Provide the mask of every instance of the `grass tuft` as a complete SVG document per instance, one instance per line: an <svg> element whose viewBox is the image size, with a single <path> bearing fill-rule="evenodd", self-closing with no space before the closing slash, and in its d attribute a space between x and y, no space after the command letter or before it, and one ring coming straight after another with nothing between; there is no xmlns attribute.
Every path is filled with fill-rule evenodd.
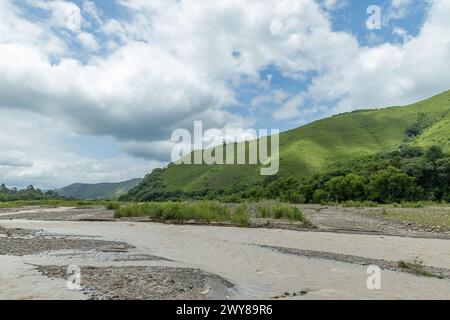
<svg viewBox="0 0 450 320"><path fill-rule="evenodd" d="M422 260L417 257L412 260L408 261L406 261L400 260L398 263L398 267L411 273L418 275L429 277L434 277L435 275L430 272L426 271Z"/></svg>
<svg viewBox="0 0 450 320"><path fill-rule="evenodd" d="M116 210L120 209L120 203L116 202L109 202L111 203L107 203L105 207L106 207L107 210Z"/></svg>
<svg viewBox="0 0 450 320"><path fill-rule="evenodd" d="M263 218L268 218L273 219L293 221L302 222L306 226L312 226L312 223L308 219L304 213L297 207L278 203L273 204L269 202L264 202L258 209L258 217Z"/></svg>

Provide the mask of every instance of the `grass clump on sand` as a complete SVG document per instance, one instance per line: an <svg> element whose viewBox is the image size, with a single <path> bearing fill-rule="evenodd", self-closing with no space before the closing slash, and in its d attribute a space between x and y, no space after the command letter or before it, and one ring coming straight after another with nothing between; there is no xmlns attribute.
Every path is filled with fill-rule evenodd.
<svg viewBox="0 0 450 320"><path fill-rule="evenodd" d="M247 206L244 204L240 204L236 209L233 216L231 217L231 221L235 224L239 225L240 226L246 226L250 225L250 219L249 215L247 211Z"/></svg>
<svg viewBox="0 0 450 320"><path fill-rule="evenodd" d="M422 260L417 257L412 260L408 261L406 261L400 260L398 263L398 267L404 270L414 274L429 277L434 277L435 275L430 272L426 271Z"/></svg>
<svg viewBox="0 0 450 320"><path fill-rule="evenodd" d="M270 203L263 203L258 209L258 217L263 218L301 222L306 226L312 226L312 224L303 212L298 208L294 206L287 205L279 203L272 204Z"/></svg>
<svg viewBox="0 0 450 320"><path fill-rule="evenodd" d="M106 207L107 210L116 210L120 209L120 203L116 202L109 202L111 203L107 203L105 207Z"/></svg>
<svg viewBox="0 0 450 320"><path fill-rule="evenodd" d="M202 201L198 202L155 202L136 204L131 204L115 209L117 218L126 217L148 217L151 219L159 221L187 221L192 220L209 223L214 222L230 222L240 226L245 226L249 225L250 219L245 205L241 205L234 210L229 206L213 201Z"/></svg>

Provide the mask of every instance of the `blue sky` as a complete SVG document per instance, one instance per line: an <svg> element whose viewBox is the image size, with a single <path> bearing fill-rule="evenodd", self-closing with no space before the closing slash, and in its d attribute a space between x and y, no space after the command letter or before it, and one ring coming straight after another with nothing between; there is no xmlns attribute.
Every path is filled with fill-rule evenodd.
<svg viewBox="0 0 450 320"><path fill-rule="evenodd" d="M21 187L31 183L43 188L59 187L69 183L114 181L143 176L155 167L164 166L169 160L172 146L170 135L177 128L192 128L194 120L202 120L205 128L262 128L286 130L338 113L364 108L407 104L450 88L450 40L449 24L450 6L446 0L279 0L180 1L174 0L73 0L4 0L0 6L0 109L3 116L0 123L10 134L0 138L0 182ZM366 23L370 16L367 11L371 5L380 9L380 29L369 30Z"/></svg>
<svg viewBox="0 0 450 320"><path fill-rule="evenodd" d="M333 32L343 32L353 35L360 45L364 47L373 47L388 43L395 45L405 42L405 37L396 33L396 30L402 30L411 37L416 37L419 33L424 22L429 8L429 3L425 1L411 1L394 8L391 0L362 0L360 1L343 1L333 10L328 12ZM273 63L259 70L259 79L271 78L270 88L274 90L282 90L293 96L306 90L318 73L314 71L303 73L301 79L285 76ZM283 131L330 115L320 110L298 119L283 119L276 122L270 115L273 110L273 102L269 102L266 108L256 108L257 127L266 128L279 128ZM261 94L261 89L259 85L247 84L239 84L235 89L240 105L230 107L231 112L238 112L246 116L255 114L255 110L251 106L251 100ZM377 5L380 9L382 21L382 28L369 30L366 25L367 19L371 16L367 12L367 8L372 5ZM314 107L314 101L304 99L303 108ZM332 100L324 108L331 108L336 101ZM369 105L354 106L358 108L373 107Z"/></svg>

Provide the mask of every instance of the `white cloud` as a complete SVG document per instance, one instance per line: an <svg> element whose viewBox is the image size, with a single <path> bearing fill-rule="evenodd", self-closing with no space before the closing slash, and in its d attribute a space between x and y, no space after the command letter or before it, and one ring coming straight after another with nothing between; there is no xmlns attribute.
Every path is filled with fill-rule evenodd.
<svg viewBox="0 0 450 320"><path fill-rule="evenodd" d="M450 85L450 74L446 71L450 69L450 35L447 31L450 27L450 22L447 18L450 14L450 2L443 0L435 0L429 12L428 17L418 36L408 40L401 44L390 44L386 43L375 47L354 49L348 56L332 66L327 73L315 79L309 90L309 95L319 101L328 101L339 100L338 104L329 113L349 111L356 108L376 107L411 103L448 89Z"/></svg>
<svg viewBox="0 0 450 320"><path fill-rule="evenodd" d="M134 156L162 159L169 148L168 139L173 128L191 128L193 120L204 120L207 127L248 127L256 120L226 111L225 106L236 105L235 88L246 82L261 87L261 92L251 103L252 108L273 103L278 109L269 111L276 120L293 119L336 101L336 106L329 113L345 111L360 107L381 106L411 102L448 88L450 84L450 35L450 2L443 0L434 0L426 21L419 35L413 38L398 29L394 32L404 38L401 44L375 44L371 47L361 47L354 36L345 32L334 32L327 11L343 5L344 1L283 0L169 1L120 0L131 19L104 16L92 1L84 1L81 9L73 2L58 0L52 1L28 0L33 6L49 12L50 18L31 22L11 0L0 1L0 107L3 113L9 112L11 120L31 121L22 111L50 121L49 127L59 124L39 137L31 137L32 143L52 144L55 150L30 148L26 142L21 148L0 139L0 144L6 152L22 151L34 166L1 173L13 179L34 179L41 182L82 180L83 169L91 174L89 179L117 179L132 167L125 161L142 161L125 155L106 161L75 153L64 153L64 145L48 137L70 134L84 134L111 138L121 149ZM286 77L302 79L309 70L317 74L310 87L293 94L271 88L271 78L260 79L260 71L269 66L274 67ZM409 1L392 0L391 6L400 13L408 7ZM80 60L73 47L73 39L86 48L81 52L85 59ZM316 105L302 110L302 104L305 99L315 101ZM22 135L14 129L10 135L21 141ZM136 162L139 171L146 166L141 162ZM101 45L109 52L99 54ZM63 167L65 162L75 167Z"/></svg>
<svg viewBox="0 0 450 320"><path fill-rule="evenodd" d="M398 37L403 41L407 41L412 40L413 37L404 29L399 27L395 27L393 31L393 34Z"/></svg>
<svg viewBox="0 0 450 320"><path fill-rule="evenodd" d="M2 148L0 155L0 183L5 183L10 186L24 187L31 184L44 188L58 188L71 183L78 182L94 183L101 181L121 181L134 177L142 177L152 169L164 165L160 161L137 159L122 152L118 152L112 156L108 155L103 156L87 154L80 149L76 142L76 137L64 123L28 112L12 110L2 110L2 117L0 117L0 126L3 132L9 132L0 136L0 144Z"/></svg>
<svg viewBox="0 0 450 320"><path fill-rule="evenodd" d="M33 166L33 162L26 159L26 154L22 152L15 150L11 150L13 151L4 152L0 152L0 167L31 167Z"/></svg>
<svg viewBox="0 0 450 320"><path fill-rule="evenodd" d="M387 12L385 16L385 20L384 23L387 24L391 22L393 20L405 18L408 14L410 12L411 6L414 2L413 0L392 0L389 7L387 8Z"/></svg>
<svg viewBox="0 0 450 320"><path fill-rule="evenodd" d="M392 6L396 8L408 6L412 4L413 2L413 0L392 0L391 3Z"/></svg>
<svg viewBox="0 0 450 320"><path fill-rule="evenodd" d="M279 109L273 112L273 117L278 120L292 120L297 118L301 116L301 113L299 109L302 105L304 101L304 98L300 95L298 95L290 99Z"/></svg>
<svg viewBox="0 0 450 320"><path fill-rule="evenodd" d="M70 1L58 0L47 1L43 0L28 0L29 4L41 9L49 11L51 15L50 22L52 26L57 27L65 28L72 31L79 31L81 27L82 20L80 8L74 3Z"/></svg>
<svg viewBox="0 0 450 320"><path fill-rule="evenodd" d="M101 15L101 11L100 13L95 3L91 0L84 0L83 3L82 8L82 12L87 15L86 16L91 18L95 23L101 25L103 22Z"/></svg>
<svg viewBox="0 0 450 320"><path fill-rule="evenodd" d="M83 47L91 51L98 51L100 48L99 43L98 45L96 38L91 34L86 32L82 32L77 35L78 42L79 41Z"/></svg>
<svg viewBox="0 0 450 320"><path fill-rule="evenodd" d="M34 50L38 50L37 47L44 55L61 55L66 51L67 47L66 43L53 33L48 31L45 26L31 22L21 17L21 11L8 0L0 1L0 44L10 44L21 45L34 48Z"/></svg>

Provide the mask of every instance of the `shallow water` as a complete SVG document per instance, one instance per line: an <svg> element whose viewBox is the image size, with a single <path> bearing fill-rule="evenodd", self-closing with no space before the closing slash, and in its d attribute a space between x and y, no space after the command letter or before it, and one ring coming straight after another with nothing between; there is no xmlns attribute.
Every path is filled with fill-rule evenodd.
<svg viewBox="0 0 450 320"><path fill-rule="evenodd" d="M0 300L19 300L48 299L81 300L87 298L79 291L72 291L67 289L65 280L58 279L52 280L42 275L29 263L36 262L36 259L24 257L0 256Z"/></svg>
<svg viewBox="0 0 450 320"><path fill-rule="evenodd" d="M424 264L439 267L450 268L450 240L426 239L350 234L341 234L227 227L183 226L147 223L111 222L70 222L10 220L0 222L1 226L44 230L64 234L100 236L105 240L123 241L137 247L136 252L158 256L173 260L177 265L198 268L221 276L235 284L234 295L230 298L261 299L282 295L287 292L309 291L302 299L450 299L450 280L420 277L410 274L383 270L381 276L382 290L368 290L366 286L367 277L366 267L352 264L319 259L314 259L284 254L257 246L256 244L333 252L394 261L411 259L417 256L424 260ZM27 289L29 283L15 279L15 268L4 268L5 261L3 257L0 261L2 279L11 284L0 291L4 296ZM39 276L35 292L42 292L42 296L50 295L49 279ZM26 275L35 273L28 266L19 272ZM14 261L20 266L20 260L27 257ZM55 289L55 295L61 294ZM82 259L76 263L84 263ZM53 282L52 286L59 286Z"/></svg>

